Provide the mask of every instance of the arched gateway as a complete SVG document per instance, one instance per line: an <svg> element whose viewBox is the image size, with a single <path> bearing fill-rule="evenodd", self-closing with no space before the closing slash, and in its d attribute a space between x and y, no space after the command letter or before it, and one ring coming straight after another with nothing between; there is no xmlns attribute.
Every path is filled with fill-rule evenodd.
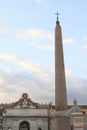
<svg viewBox="0 0 87 130"><path fill-rule="evenodd" d="M30 130L30 126L28 122L26 121L24 121L20 123L19 130Z"/></svg>

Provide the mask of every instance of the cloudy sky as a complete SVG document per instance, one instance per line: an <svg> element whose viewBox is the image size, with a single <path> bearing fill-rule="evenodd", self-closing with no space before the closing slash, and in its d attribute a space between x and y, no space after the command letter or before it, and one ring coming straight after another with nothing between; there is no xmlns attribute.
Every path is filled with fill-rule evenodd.
<svg viewBox="0 0 87 130"><path fill-rule="evenodd" d="M58 10L60 14L59 16L60 22L62 29L63 41L64 55L65 63L66 83L68 99L68 104L72 104L75 97L79 104L87 104L87 60L87 14L86 16L87 8L87 0L57 0L0 0L0 103L5 102L3 103L15 102L21 97L22 93L27 92L32 100L37 102L44 103L48 103L52 101L54 104L54 78L55 80L54 73L54 33L56 18L55 14Z"/></svg>

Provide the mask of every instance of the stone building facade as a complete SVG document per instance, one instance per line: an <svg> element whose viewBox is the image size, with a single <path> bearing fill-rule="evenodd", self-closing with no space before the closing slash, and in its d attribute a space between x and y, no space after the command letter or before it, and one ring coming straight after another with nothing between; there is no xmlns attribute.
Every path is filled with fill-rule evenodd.
<svg viewBox="0 0 87 130"><path fill-rule="evenodd" d="M17 101L13 103L9 104L1 104L0 107L0 130L55 130L55 119L56 111L55 106L54 106L51 104L45 105L34 102L29 98L27 93L23 93L21 98ZM68 105L67 107L67 111L66 115L68 114L70 118L69 124L70 126L70 130L87 130L87 106L78 106L76 100L74 100L73 105ZM66 114L62 112L61 114ZM66 121L66 118L65 119Z"/></svg>
<svg viewBox="0 0 87 130"><path fill-rule="evenodd" d="M70 117L70 121L69 122L70 126L70 130L87 130L87 105L78 105L76 100L74 100L73 103L73 105L68 105L67 108L67 113ZM55 121L54 117L55 113L55 106L52 106L50 111L52 112L50 112L51 116L50 114L51 119L50 122L51 120L50 130L53 130L55 127Z"/></svg>
<svg viewBox="0 0 87 130"><path fill-rule="evenodd" d="M68 111L70 115L70 122L71 130L87 130L87 106L79 106L78 107L77 102L78 101L74 100L73 105ZM84 108L86 109L83 109Z"/></svg>
<svg viewBox="0 0 87 130"><path fill-rule="evenodd" d="M0 130L28 130L48 130L49 124L49 105L41 105L32 101L29 97L28 99L28 94L26 93L24 93L21 98L22 99L20 99L16 102L7 105L3 104L0 107L1 112L0 119Z"/></svg>

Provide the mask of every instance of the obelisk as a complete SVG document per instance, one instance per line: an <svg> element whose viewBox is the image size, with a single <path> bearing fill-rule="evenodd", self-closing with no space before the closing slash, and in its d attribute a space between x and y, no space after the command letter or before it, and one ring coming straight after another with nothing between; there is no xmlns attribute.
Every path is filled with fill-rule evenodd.
<svg viewBox="0 0 87 130"><path fill-rule="evenodd" d="M58 12L57 14L57 18L55 30L55 106L56 110L55 119L55 130L70 130L69 122L70 124L69 115L67 113L67 98L66 87L65 74L64 63L63 48L62 37L62 33L60 23L58 19Z"/></svg>
<svg viewBox="0 0 87 130"><path fill-rule="evenodd" d="M63 51L62 36L61 27L58 19L58 15L57 18L55 30L55 102L56 110L67 110L67 99L66 90L65 75L64 62Z"/></svg>

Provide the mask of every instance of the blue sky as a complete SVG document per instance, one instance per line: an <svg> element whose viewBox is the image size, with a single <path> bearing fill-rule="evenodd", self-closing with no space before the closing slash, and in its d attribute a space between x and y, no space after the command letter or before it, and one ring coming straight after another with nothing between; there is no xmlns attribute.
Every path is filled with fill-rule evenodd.
<svg viewBox="0 0 87 130"><path fill-rule="evenodd" d="M79 104L87 104L87 99L85 98L87 94L86 90L87 88L87 59L86 61L87 55L87 14L86 16L87 8L87 1L85 0L81 1L77 0L77 1L73 0L69 1L59 0L19 0L0 0L0 102L11 102L15 101L19 99L23 92L27 92L32 100L42 103L49 103L51 100L54 104L54 45L54 37L56 18L55 14L58 10L60 14L59 18L62 29L63 41L64 55L65 63L66 81L68 100L68 104L72 104L75 97Z"/></svg>

